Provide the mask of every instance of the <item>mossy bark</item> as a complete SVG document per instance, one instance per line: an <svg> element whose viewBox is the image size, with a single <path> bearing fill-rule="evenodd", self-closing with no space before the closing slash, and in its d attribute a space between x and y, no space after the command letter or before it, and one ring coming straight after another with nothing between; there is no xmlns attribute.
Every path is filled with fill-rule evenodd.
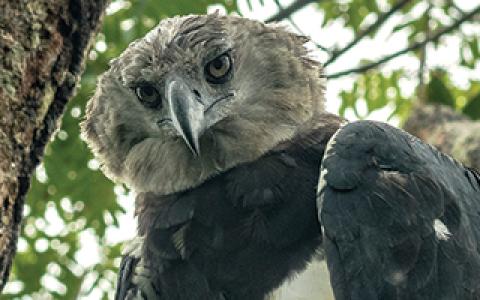
<svg viewBox="0 0 480 300"><path fill-rule="evenodd" d="M73 94L84 66L85 57L94 36L98 31L102 16L108 0L0 0L0 224L0 292L6 284L15 252L18 234L21 222L24 200L29 187L31 174L41 160L45 146L58 126L66 104Z"/></svg>
<svg viewBox="0 0 480 300"><path fill-rule="evenodd" d="M412 112L404 126L405 130L418 137L459 161L467 166L480 170L480 121L474 121L446 106L438 105L439 106L426 105L416 107Z"/></svg>

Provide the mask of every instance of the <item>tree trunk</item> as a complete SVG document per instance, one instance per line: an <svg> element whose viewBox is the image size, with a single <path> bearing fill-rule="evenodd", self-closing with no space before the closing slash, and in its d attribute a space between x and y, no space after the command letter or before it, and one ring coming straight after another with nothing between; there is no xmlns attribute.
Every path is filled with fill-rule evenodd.
<svg viewBox="0 0 480 300"><path fill-rule="evenodd" d="M480 170L480 122L472 120L446 106L440 105L435 106L429 105L424 106L418 106L413 110L404 126L405 130L436 147L441 151L453 157L467 166Z"/></svg>
<svg viewBox="0 0 480 300"><path fill-rule="evenodd" d="M0 292L6 284L15 252L25 196L29 188L31 174L41 160L45 146L58 126L68 100L72 97L76 85L83 70L85 57L94 36L99 29L99 25L108 0L0 0L0 224Z"/></svg>

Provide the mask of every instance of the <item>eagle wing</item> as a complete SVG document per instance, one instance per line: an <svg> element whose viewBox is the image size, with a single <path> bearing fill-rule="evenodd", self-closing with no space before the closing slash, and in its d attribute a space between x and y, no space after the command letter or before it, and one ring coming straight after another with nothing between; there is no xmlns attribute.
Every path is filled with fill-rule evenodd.
<svg viewBox="0 0 480 300"><path fill-rule="evenodd" d="M378 122L362 121L346 125L335 134L328 144L322 164L317 199L318 213L324 232L324 244L332 287L337 300L349 299L459 299L480 299L480 175L475 171L467 168L406 132Z"/></svg>

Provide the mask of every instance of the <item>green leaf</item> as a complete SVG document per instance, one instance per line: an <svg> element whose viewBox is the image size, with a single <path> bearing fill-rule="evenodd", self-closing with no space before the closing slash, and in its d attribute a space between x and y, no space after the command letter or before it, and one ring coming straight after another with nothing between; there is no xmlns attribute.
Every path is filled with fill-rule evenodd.
<svg viewBox="0 0 480 300"><path fill-rule="evenodd" d="M344 116L346 109L352 109L356 116L361 119L366 118L373 112L377 110L382 109L389 105L396 107L395 113L389 116L390 118L397 114L402 118L410 105L410 101L403 97L398 82L404 74L403 70L397 70L388 75L375 71L368 72L358 77L353 86L352 90L348 91L344 90L340 94L342 101L339 111L340 115ZM360 114L357 106L359 101L364 101L367 107L367 111L365 115Z"/></svg>
<svg viewBox="0 0 480 300"><path fill-rule="evenodd" d="M446 105L455 108L456 106L455 100L452 94L443 81L442 78L444 76L443 72L433 71L431 74L431 78L426 90L427 102L432 103Z"/></svg>
<svg viewBox="0 0 480 300"><path fill-rule="evenodd" d="M480 92L473 97L469 100L462 110L463 113L471 118L476 120L480 119Z"/></svg>

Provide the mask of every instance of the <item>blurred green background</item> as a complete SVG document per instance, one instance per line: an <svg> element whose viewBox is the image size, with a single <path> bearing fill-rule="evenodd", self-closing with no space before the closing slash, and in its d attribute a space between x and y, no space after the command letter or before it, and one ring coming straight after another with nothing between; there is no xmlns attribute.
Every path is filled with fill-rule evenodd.
<svg viewBox="0 0 480 300"><path fill-rule="evenodd" d="M91 154L79 136L79 121L83 118L85 105L94 90L97 76L107 69L108 61L121 53L131 41L144 35L162 19L170 16L205 12L218 8L224 13L235 13L262 20L281 19L293 29L312 36L317 44L319 60L326 61L338 55L338 59L327 66L326 73L330 75L356 66L364 66L382 57L373 57L369 49L380 48L395 41L398 45L384 54L392 53L449 26L476 7L469 1L434 0L430 1L356 0L330 1L227 0L223 1L204 0L158 1L134 0L115 0L108 8L101 32L88 56L88 63L76 96L68 105L61 128L47 148L44 161L36 171L25 209L25 219L11 278L1 299L112 299L114 290L122 240L134 233L133 221L122 227L121 220L133 220L133 202L125 187L115 185L103 176ZM435 102L445 104L474 118L480 118L480 37L479 20L478 15L446 37L429 43L425 51L421 47L398 60L393 60L383 66L333 79L329 81L328 109L351 118L375 118L399 124L406 119L414 101ZM339 51L357 37L364 37L352 49L340 55ZM282 13L296 6L302 5L290 18L283 18ZM453 60L448 64L438 63L438 55L452 56ZM386 17L386 22L373 29L371 25ZM389 17L389 13L396 5L400 7ZM122 228L129 228L129 233L122 234ZM311 16L314 23L301 16Z"/></svg>

